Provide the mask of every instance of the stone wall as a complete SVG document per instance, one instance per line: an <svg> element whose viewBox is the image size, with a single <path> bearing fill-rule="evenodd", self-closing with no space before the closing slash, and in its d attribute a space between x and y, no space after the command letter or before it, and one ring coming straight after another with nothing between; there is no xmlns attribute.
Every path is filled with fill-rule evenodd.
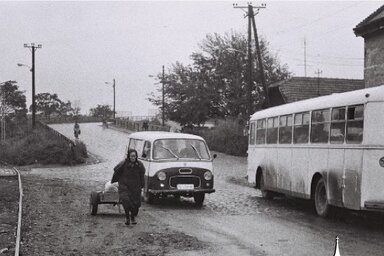
<svg viewBox="0 0 384 256"><path fill-rule="evenodd" d="M384 85L384 30L381 30L381 32L365 39L365 67L364 72L365 86L366 88L375 86Z"/></svg>

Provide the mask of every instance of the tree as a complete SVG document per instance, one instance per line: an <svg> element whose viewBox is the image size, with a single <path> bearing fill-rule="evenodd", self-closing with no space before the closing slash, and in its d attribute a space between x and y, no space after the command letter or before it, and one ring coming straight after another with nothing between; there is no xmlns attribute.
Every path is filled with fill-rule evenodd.
<svg viewBox="0 0 384 256"><path fill-rule="evenodd" d="M2 114L6 114L10 118L26 118L27 111L26 106L26 97L23 91L20 91L16 81L8 81L0 84L0 102L1 110Z"/></svg>
<svg viewBox="0 0 384 256"><path fill-rule="evenodd" d="M199 45L200 51L191 54L191 58L194 64L186 66L180 63L173 64L165 76L165 116L184 125L193 124L200 125L210 118L239 117L243 119L248 119L249 84L250 76L247 51L247 38L241 33L227 33L223 36L218 34L208 35ZM289 74L286 65L281 66L276 56L272 55L268 49L268 43L262 38L260 46L266 80L267 84L288 78ZM261 108L265 99L255 55L253 65L251 95L251 112ZM149 101L158 106L162 106L162 98L151 93ZM157 78L160 82L163 74L158 74Z"/></svg>
<svg viewBox="0 0 384 256"><path fill-rule="evenodd" d="M40 111L44 117L49 118L54 114L61 116L65 116L72 112L73 110L71 106L71 102L67 101L66 103L59 99L58 95L56 94L44 93L40 93L35 96L36 105L36 112ZM30 107L30 111L31 109L33 107Z"/></svg>
<svg viewBox="0 0 384 256"><path fill-rule="evenodd" d="M99 117L103 119L104 120L106 120L112 117L113 115L113 111L109 105L100 105L98 104L96 108L91 108L90 111L90 115L94 117Z"/></svg>

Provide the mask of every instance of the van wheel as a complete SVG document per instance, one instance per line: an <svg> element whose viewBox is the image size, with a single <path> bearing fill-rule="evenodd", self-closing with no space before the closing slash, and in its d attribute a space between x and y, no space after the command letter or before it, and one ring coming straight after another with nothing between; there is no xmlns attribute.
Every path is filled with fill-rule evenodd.
<svg viewBox="0 0 384 256"><path fill-rule="evenodd" d="M144 201L149 204L152 204L154 201L155 196L147 190L144 192Z"/></svg>
<svg viewBox="0 0 384 256"><path fill-rule="evenodd" d="M99 193L97 192L92 192L90 198L90 214L93 215L93 216L97 214L98 209L98 205L100 198Z"/></svg>
<svg viewBox="0 0 384 256"><path fill-rule="evenodd" d="M321 217L327 217L329 214L330 210L330 206L328 203L326 187L325 183L323 178L320 178L317 183L316 185L314 197L314 204L315 210L317 215Z"/></svg>
<svg viewBox="0 0 384 256"><path fill-rule="evenodd" d="M274 193L270 191L264 189L264 177L263 173L261 173L260 178L260 187L261 193L263 198L268 199L270 200L274 198Z"/></svg>
<svg viewBox="0 0 384 256"><path fill-rule="evenodd" d="M202 206L205 198L205 194L203 193L196 193L198 194L194 194L193 198L194 197L195 204L198 206Z"/></svg>

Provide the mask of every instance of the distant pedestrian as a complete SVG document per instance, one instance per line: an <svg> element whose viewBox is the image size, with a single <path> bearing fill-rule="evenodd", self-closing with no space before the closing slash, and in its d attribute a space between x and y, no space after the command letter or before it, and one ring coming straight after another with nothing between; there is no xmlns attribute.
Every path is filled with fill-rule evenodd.
<svg viewBox="0 0 384 256"><path fill-rule="evenodd" d="M125 211L126 217L125 225L137 224L135 218L138 214L139 209L141 205L141 190L144 186L144 180L145 168L143 164L137 159L137 150L130 149L127 154L127 158L119 163L114 169L114 172L111 183L118 182L118 187L119 197L123 205Z"/></svg>
<svg viewBox="0 0 384 256"><path fill-rule="evenodd" d="M74 135L77 140L81 132L80 127L77 121L75 121L74 128Z"/></svg>
<svg viewBox="0 0 384 256"><path fill-rule="evenodd" d="M142 127L144 131L148 131L148 122L146 121L144 121Z"/></svg>

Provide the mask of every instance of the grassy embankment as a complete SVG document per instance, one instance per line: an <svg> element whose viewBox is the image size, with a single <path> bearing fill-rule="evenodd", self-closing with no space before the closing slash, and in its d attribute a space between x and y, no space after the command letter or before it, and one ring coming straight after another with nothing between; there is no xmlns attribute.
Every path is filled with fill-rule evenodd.
<svg viewBox="0 0 384 256"><path fill-rule="evenodd" d="M69 165L83 163L88 156L85 144L81 142L76 143L76 146L72 146L66 141L44 129L36 128L33 132L27 133L22 137L18 137L10 138L4 141L0 142L0 161L4 161L10 164L19 166L23 165L38 164L58 164Z"/></svg>

